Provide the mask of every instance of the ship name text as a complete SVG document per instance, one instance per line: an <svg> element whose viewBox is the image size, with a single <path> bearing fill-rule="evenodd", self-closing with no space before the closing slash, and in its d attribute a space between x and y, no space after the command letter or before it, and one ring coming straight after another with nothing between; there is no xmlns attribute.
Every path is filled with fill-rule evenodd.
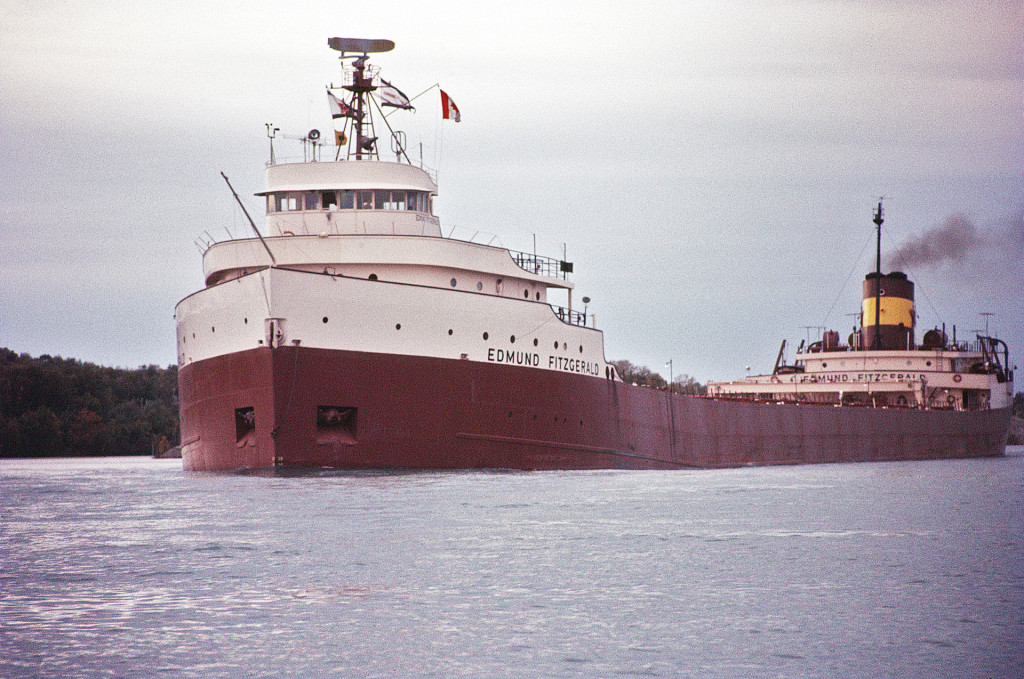
<svg viewBox="0 0 1024 679"><path fill-rule="evenodd" d="M599 375L598 363L585 361L580 359L571 359L559 356L549 356L548 367L551 369L594 375Z"/></svg>
<svg viewBox="0 0 1024 679"><path fill-rule="evenodd" d="M799 378L798 383L823 383L870 382L890 382L921 381L927 378L926 373L898 372L874 372L870 373L836 373L803 375Z"/></svg>
<svg viewBox="0 0 1024 679"><path fill-rule="evenodd" d="M539 367L540 362L539 354L534 352L514 351L490 347L487 354L488 361L493 362Z"/></svg>
<svg viewBox="0 0 1024 679"><path fill-rule="evenodd" d="M491 362L534 367L540 367L541 363L540 355L536 352L520 351L494 347L489 347L487 351L487 360ZM560 356L548 355L548 369L592 375L599 375L600 371L597 363L580 359L573 359Z"/></svg>

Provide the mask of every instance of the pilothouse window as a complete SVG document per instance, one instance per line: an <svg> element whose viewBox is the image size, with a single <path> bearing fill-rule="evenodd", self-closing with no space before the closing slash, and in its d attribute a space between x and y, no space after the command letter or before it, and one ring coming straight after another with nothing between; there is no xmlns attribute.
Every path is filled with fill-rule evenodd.
<svg viewBox="0 0 1024 679"><path fill-rule="evenodd" d="M277 212L331 210L348 210L353 209L370 210L418 211L432 214L432 198L429 193L421 191L407 191L371 190L359 191L337 190L299 192L267 194L267 212Z"/></svg>
<svg viewBox="0 0 1024 679"><path fill-rule="evenodd" d="M273 204L277 212L294 211L299 210L300 200L301 194L295 193L287 194L284 193L280 194L273 194Z"/></svg>

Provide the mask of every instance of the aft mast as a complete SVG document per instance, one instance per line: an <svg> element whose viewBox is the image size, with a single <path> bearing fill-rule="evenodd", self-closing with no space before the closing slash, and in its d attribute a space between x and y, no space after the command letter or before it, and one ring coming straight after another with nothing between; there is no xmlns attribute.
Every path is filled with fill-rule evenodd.
<svg viewBox="0 0 1024 679"><path fill-rule="evenodd" d="M882 204L880 200L873 218L877 230L876 239L876 266L875 275L876 275L874 320L875 334L871 349L882 349L881 334L877 329L880 327L881 289L880 281L882 276L881 269L881 228L884 221L883 217Z"/></svg>

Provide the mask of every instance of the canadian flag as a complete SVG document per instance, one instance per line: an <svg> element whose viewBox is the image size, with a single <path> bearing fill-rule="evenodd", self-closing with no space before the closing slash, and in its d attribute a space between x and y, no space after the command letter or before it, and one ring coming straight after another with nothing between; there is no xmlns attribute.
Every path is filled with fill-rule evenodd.
<svg viewBox="0 0 1024 679"><path fill-rule="evenodd" d="M442 105L442 115L443 119L451 119L455 122L461 122L461 116L458 108L454 102L445 91L440 90Z"/></svg>

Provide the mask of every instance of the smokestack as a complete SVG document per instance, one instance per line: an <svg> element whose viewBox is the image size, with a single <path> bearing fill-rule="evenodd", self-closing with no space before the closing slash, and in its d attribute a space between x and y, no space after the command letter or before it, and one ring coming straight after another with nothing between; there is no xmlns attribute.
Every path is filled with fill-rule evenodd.
<svg viewBox="0 0 1024 679"><path fill-rule="evenodd" d="M915 316L914 307L914 285L903 272L892 272L886 275L873 272L867 275L863 284L861 346L865 348L880 349L902 349L913 348L915 340L914 335ZM878 313L879 323L875 325L876 311L876 299L878 303Z"/></svg>

